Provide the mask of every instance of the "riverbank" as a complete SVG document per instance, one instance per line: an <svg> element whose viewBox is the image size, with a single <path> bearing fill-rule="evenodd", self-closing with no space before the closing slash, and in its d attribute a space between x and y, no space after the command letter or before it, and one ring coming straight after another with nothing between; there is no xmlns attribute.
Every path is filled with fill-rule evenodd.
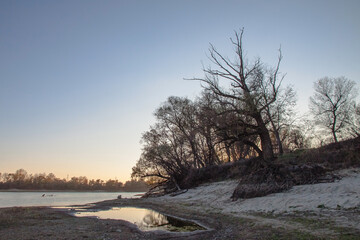
<svg viewBox="0 0 360 240"><path fill-rule="evenodd" d="M121 193L121 192L130 193L137 193L140 191L131 191L109 190L49 190L45 189L41 190L37 189L32 190L30 189L1 189L0 192L46 192L44 193L49 192L91 192L89 193L96 192L103 192L108 193L106 192L112 193L116 192Z"/></svg>
<svg viewBox="0 0 360 240"><path fill-rule="evenodd" d="M117 220L103 220L92 218L80 218L72 217L63 210L47 208L8 208L0 209L0 235L5 239L360 239L360 169L349 169L338 172L343 179L330 183L296 186L284 193L277 193L262 197L244 200L231 201L230 197L237 181L225 181L201 185L175 197L167 196L143 199L118 199L101 202L89 207L95 210L116 207L134 206L154 209L162 213L196 221L207 227L208 231L187 234L181 233L175 234L167 232L141 232L133 225L125 221Z"/></svg>

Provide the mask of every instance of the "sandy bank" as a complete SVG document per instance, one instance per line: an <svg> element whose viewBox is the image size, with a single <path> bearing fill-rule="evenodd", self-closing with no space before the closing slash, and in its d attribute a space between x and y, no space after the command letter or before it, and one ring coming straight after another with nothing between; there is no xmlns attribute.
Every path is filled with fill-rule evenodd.
<svg viewBox="0 0 360 240"><path fill-rule="evenodd" d="M196 188L192 189L185 193L174 197L168 196L159 197L157 201L178 201L191 203L195 202L198 204L209 206L219 209L225 213L248 212L265 212L280 213L298 211L319 211L323 209L347 209L360 208L360 169L343 170L337 173L343 179L330 183L325 183L296 186L285 192L272 194L267 196L249 199L240 199L236 201L231 201L230 198L237 184L237 180L225 181L202 185Z"/></svg>

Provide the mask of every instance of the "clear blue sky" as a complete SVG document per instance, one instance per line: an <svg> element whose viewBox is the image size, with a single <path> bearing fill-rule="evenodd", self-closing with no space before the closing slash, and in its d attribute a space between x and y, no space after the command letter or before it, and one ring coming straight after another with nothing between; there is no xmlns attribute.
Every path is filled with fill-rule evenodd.
<svg viewBox="0 0 360 240"><path fill-rule="evenodd" d="M270 65L275 64L280 44L284 55L281 71L287 74L283 84L292 84L297 91L300 111L306 111L309 97L312 93L312 83L319 78L326 76L334 77L341 76L360 82L360 0L334 1L328 0L296 1L194 0L94 1L83 0L61 1L31 1L1 0L0 5L0 172L12 172L22 167L30 173L52 172L59 177L84 175L93 178L127 180L141 152L140 137L154 121L152 112L171 95L194 97L201 91L199 83L182 79L202 76L202 63L209 64L206 55L210 41L225 55L232 56L232 48L228 41L234 31L244 27L244 47L249 60L259 57Z"/></svg>

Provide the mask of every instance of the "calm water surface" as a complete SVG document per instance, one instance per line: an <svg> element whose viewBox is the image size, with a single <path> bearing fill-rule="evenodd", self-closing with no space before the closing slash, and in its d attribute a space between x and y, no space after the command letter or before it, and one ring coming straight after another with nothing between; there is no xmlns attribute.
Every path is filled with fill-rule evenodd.
<svg viewBox="0 0 360 240"><path fill-rule="evenodd" d="M158 212L154 211L150 209L130 207L115 207L108 210L98 210L80 209L76 209L75 216L80 217L95 217L103 219L110 219L125 220L134 224L138 226L140 230L147 231L157 230L161 230L177 232L187 232L199 230L207 230L191 221L186 221L176 218L164 215Z"/></svg>
<svg viewBox="0 0 360 240"><path fill-rule="evenodd" d="M92 203L105 200L116 199L119 194L124 198L137 198L136 194L141 194L138 192L0 192L0 207L28 206L57 206L78 205L83 204Z"/></svg>

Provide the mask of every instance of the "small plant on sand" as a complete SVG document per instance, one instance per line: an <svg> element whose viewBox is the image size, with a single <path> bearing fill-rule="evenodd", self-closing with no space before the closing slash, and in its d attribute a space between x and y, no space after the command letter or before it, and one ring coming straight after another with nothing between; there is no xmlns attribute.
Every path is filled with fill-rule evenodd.
<svg viewBox="0 0 360 240"><path fill-rule="evenodd" d="M321 204L316 207L322 209L326 208L324 204Z"/></svg>

